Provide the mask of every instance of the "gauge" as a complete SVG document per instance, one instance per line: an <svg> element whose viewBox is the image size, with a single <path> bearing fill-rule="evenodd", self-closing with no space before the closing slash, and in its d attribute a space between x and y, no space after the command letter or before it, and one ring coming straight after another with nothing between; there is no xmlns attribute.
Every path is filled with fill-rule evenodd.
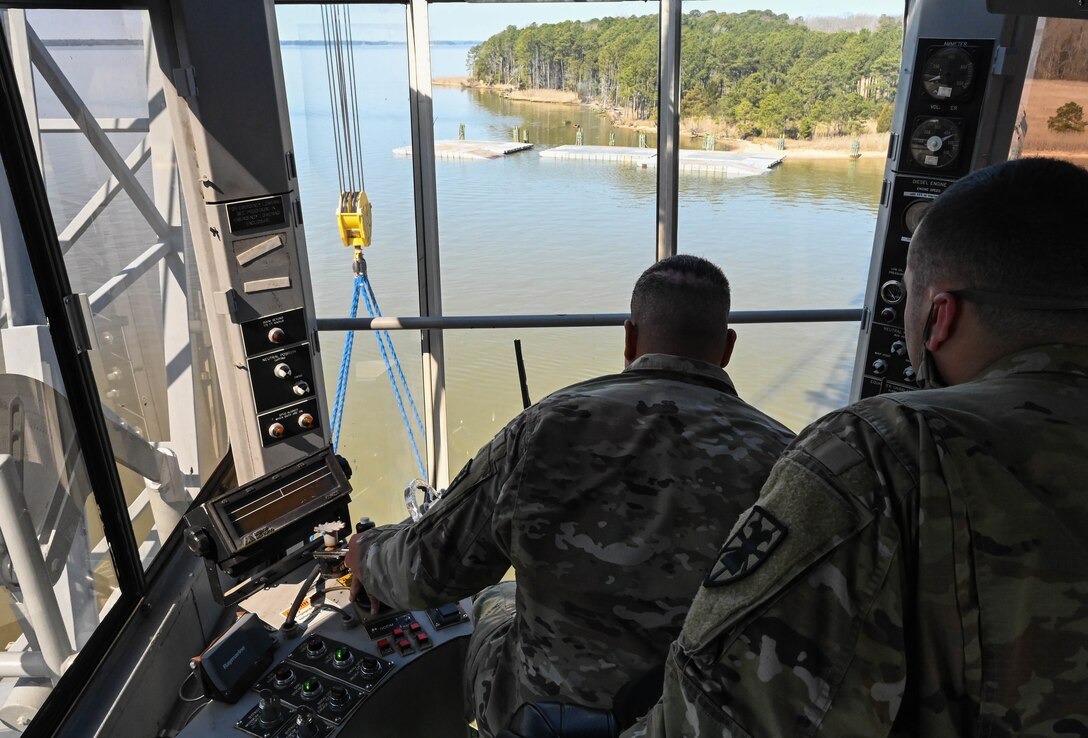
<svg viewBox="0 0 1088 738"><path fill-rule="evenodd" d="M970 52L962 48L944 47L932 53L926 61L922 71L923 88L930 97L943 101L949 101L961 99L969 93L974 81L976 70L975 60Z"/></svg>
<svg viewBox="0 0 1088 738"><path fill-rule="evenodd" d="M909 235L913 235L932 203L930 200L922 200L913 203L907 207L904 213L905 226Z"/></svg>
<svg viewBox="0 0 1088 738"><path fill-rule="evenodd" d="M957 160L960 151L962 140L962 133L959 124L948 118L931 118L921 120L915 127L911 135L910 145L911 155L916 163L926 168L945 168Z"/></svg>

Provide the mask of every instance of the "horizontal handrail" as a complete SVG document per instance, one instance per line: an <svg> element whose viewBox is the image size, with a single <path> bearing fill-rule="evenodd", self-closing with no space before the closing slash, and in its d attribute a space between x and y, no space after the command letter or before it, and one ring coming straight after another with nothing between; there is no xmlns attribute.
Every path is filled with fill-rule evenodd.
<svg viewBox="0 0 1088 738"><path fill-rule="evenodd" d="M384 331L397 330L525 328L582 327L620 326L630 315L626 313L589 313L585 314L497 315L354 318L318 318L316 322L318 331L380 330ZM751 324L850 322L861 322L863 314L862 308L822 309L735 311L730 314L730 325Z"/></svg>

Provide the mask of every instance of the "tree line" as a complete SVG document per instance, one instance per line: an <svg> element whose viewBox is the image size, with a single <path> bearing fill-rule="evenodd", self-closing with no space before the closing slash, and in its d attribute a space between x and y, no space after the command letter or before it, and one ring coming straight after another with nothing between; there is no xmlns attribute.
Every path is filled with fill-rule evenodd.
<svg viewBox="0 0 1088 738"><path fill-rule="evenodd" d="M739 135L810 137L819 125L834 133L846 133L874 119L887 131L896 89L902 41L901 20L882 17L874 30L821 32L769 10L726 13L693 11L684 15L681 34L681 116L688 118L708 116L735 127ZM657 102L658 46L658 19L657 15L537 24L522 28L510 26L469 50L468 69L474 78L484 84L574 91L585 101L620 109L628 118L654 118Z"/></svg>

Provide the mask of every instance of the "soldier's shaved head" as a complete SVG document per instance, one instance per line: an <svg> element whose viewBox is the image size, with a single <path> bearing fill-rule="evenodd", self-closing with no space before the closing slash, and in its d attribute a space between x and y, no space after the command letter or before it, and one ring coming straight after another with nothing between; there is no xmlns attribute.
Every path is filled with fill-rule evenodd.
<svg viewBox="0 0 1088 738"><path fill-rule="evenodd" d="M730 303L729 282L721 270L708 260L692 255L677 255L659 261L646 270L635 284L631 300L631 318L627 325L627 344L625 355L628 361L647 353L665 353L717 363L724 366L728 361L736 335L728 326Z"/></svg>
<svg viewBox="0 0 1088 738"><path fill-rule="evenodd" d="M981 169L953 185L931 206L911 244L907 261L916 287L929 287L942 279L958 289L976 290L1016 297L1012 300L981 295L972 299L981 324L1008 341L1067 339L1070 332L1088 335L1088 310L1063 310L1045 301L1057 298L1088 302L1088 171L1065 161L1043 158L1029 158Z"/></svg>

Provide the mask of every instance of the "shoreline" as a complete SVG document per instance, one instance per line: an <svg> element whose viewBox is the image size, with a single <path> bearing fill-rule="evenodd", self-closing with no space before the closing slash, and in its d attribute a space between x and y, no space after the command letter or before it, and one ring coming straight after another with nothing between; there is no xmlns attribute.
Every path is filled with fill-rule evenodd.
<svg viewBox="0 0 1088 738"><path fill-rule="evenodd" d="M890 133L875 133L875 123L869 122L866 131L858 135L819 135L811 139L785 139L785 149L778 149L777 138L763 137L747 139L729 137L728 127L704 116L680 119L681 138L687 133L691 139L698 139L708 135L715 135L720 150L751 154L782 154L788 159L823 160L844 159L848 160L886 158ZM579 105L599 112L606 116L613 127L643 132L656 135L657 129L653 121L626 118L622 109L612 108L593 102L583 102L575 92L546 89L518 89L510 85L490 85L478 82L467 76L434 77L431 84L436 87L488 90L514 101L546 104ZM852 146L856 139L861 144L857 157L852 156Z"/></svg>

